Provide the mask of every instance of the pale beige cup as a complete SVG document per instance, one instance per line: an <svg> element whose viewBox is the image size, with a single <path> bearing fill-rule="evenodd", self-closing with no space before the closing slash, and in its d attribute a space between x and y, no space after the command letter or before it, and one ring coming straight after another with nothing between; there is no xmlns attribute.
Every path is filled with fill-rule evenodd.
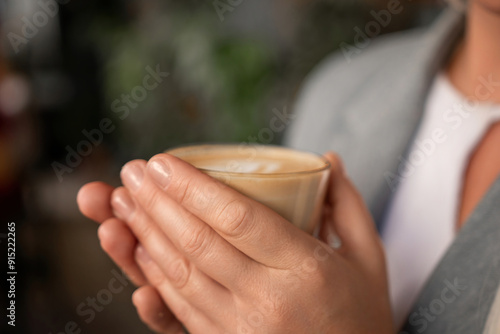
<svg viewBox="0 0 500 334"><path fill-rule="evenodd" d="M318 225L321 216L330 170L330 164L325 158L319 155L276 146L254 145L236 145L217 144L213 145L196 145L180 147L165 152L178 157L243 194L269 207L301 229L308 233L312 234Z"/></svg>

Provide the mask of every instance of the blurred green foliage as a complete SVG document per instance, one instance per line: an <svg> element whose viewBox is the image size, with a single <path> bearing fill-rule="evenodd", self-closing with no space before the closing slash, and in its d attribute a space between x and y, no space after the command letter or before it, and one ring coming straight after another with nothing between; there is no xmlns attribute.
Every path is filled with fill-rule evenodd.
<svg viewBox="0 0 500 334"><path fill-rule="evenodd" d="M96 0L82 2L72 1L61 7L61 50L51 50L62 57L51 57L49 62L33 62L29 50L16 56L22 67L35 74L50 71L66 75L72 84L73 95L67 104L46 107L50 112L41 116L44 122L47 161L64 159L67 145L74 147L82 138L82 129L97 128L101 118L111 117L118 129L106 137L107 147L119 163L135 157L146 158L169 147L192 142L232 142L245 141L265 127L273 109L291 109L304 77L323 58L337 49L341 41L352 42L355 34L354 27L361 27L368 21L373 19L370 10L385 8L386 2L366 2L359 0L289 1L281 0L260 0L244 1L231 11L225 12L223 22L210 1L202 2L191 0L110 0L103 3ZM130 113L123 121L111 106L142 83L147 66L154 68L158 65L171 75L135 107L130 108ZM402 14L394 17L390 25L382 33L396 31L413 26L419 14L418 5L416 1ZM49 94L58 95L61 90L53 89ZM275 142L279 141L280 134L275 137Z"/></svg>
<svg viewBox="0 0 500 334"><path fill-rule="evenodd" d="M292 37L288 44L278 39L264 38L256 32L243 29L236 22L228 20L221 22L213 6L190 2L175 6L169 1L162 3L154 1L147 5L132 1L133 15L122 21L103 16L93 22L86 38L93 42L100 56L102 66L100 74L103 85L105 113L114 117L119 128L115 138L117 150L124 159L135 157L146 157L172 146L193 142L227 142L244 141L264 127L268 116L273 108L281 109L290 104L305 74L323 57L352 35L352 27L363 22L363 17L368 11L367 7L356 1L323 2L297 6L288 19L294 21L288 32ZM145 66L154 67L158 64L171 75L123 120L119 120L111 109L112 103L141 83L146 74ZM280 1L275 1L271 7L277 11L273 15L280 16ZM301 17L292 17L302 10ZM228 16L238 14L227 12Z"/></svg>
<svg viewBox="0 0 500 334"><path fill-rule="evenodd" d="M370 10L385 8L387 1L365 3L360 0L247 0L226 14L222 22L211 1L179 0L72 0L59 7L59 13L20 53L8 55L10 71L23 74L33 87L29 109L15 121L28 126L14 128L21 138L33 138L32 149L22 151L13 143L14 152L37 160L36 166L24 166L18 174L18 201L26 204L27 230L22 248L27 250L26 289L25 313L23 333L46 333L64 328L67 321L75 318L75 306L109 282L110 263L99 262L104 256L98 252L95 230L77 211L75 200L77 189L85 183L97 179L119 185L119 167L132 158L147 158L170 147L195 142L246 142L267 126L273 110L293 110L293 104L307 73L343 41L352 43L356 26L361 27L372 18ZM127 298L127 302L115 302L83 330L90 333L135 333L143 331L125 292L120 298ZM73 150L86 139L82 131L97 129L102 119L110 117L117 129L104 137L60 183L51 166L54 161L66 162L69 148ZM142 85L148 67L154 69L158 67L170 75L142 101L117 113L116 100L122 109L126 104L121 100ZM0 16L19 24L23 15L33 16L30 10L37 7L38 0L0 0L0 9L12 8L11 17L0 11ZM414 1L381 32L386 33L412 27L420 14L419 1ZM280 140L281 133L274 136L275 143ZM20 210L12 206L9 213ZM19 14L18 8L27 12Z"/></svg>
<svg viewBox="0 0 500 334"><path fill-rule="evenodd" d="M216 13L203 10L189 12L182 8L177 12L153 11L142 17L137 17L135 24L121 25L110 25L110 21L98 20L89 33L88 39L95 42L103 63L101 75L105 99L105 111L113 116L119 126L117 141L119 149L124 155L147 156L172 146L190 142L213 141L240 141L260 127L265 117L264 100L276 83L279 61L272 49L260 40L239 38L231 34L220 33L222 26L214 18ZM113 113L111 106L114 101L129 93L136 85L141 85L148 66L154 68L159 64L162 70L170 73L169 77L143 101L123 120L119 120Z"/></svg>

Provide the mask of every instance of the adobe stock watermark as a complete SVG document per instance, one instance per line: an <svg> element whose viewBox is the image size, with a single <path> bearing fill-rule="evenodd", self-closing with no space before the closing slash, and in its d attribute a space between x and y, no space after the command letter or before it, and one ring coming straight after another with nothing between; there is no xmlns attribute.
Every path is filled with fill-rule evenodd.
<svg viewBox="0 0 500 334"><path fill-rule="evenodd" d="M456 131L461 127L465 120L469 118L471 114L477 110L479 103L489 100L495 92L500 86L500 81L494 81L493 74L489 74L487 78L482 76L478 78L479 84L477 85L473 96L468 96L463 103L456 103L450 108L445 111L442 116L444 123L447 126L446 130L440 127L433 129L430 136L420 141L415 140L412 146L412 149L407 158L401 155L397 158L399 163L396 174L388 171L384 173L384 177L391 191L394 192L400 184L412 176L416 172L419 167L424 165L429 158L435 152L437 148L448 140L450 134Z"/></svg>
<svg viewBox="0 0 500 334"><path fill-rule="evenodd" d="M297 116L292 113L288 112L287 106L284 106L281 112L277 107L272 110L273 116L269 122L269 126L261 129L259 131L256 135L252 135L248 136L246 141L241 142L238 147L238 153L241 157L245 157L245 162L250 162L255 159L261 144L269 144L273 142L276 137L276 135L282 133L287 127ZM226 170L230 172L243 172L241 160L232 160L227 163Z"/></svg>
<svg viewBox="0 0 500 334"><path fill-rule="evenodd" d="M321 263L327 261L333 254L338 247L335 246L317 245L311 255L305 258L302 262L291 274L287 276L287 288L293 290L301 287L303 283L307 283L313 273L319 270ZM249 313L245 320L244 318L238 318L237 334L261 333L262 331L258 329L265 325L265 314L271 311L275 310L275 305L272 304L270 300L265 300L260 307L260 310ZM330 240L329 243L331 245Z"/></svg>
<svg viewBox="0 0 500 334"><path fill-rule="evenodd" d="M100 145L103 141L105 134L109 134L116 130L116 126L110 118L103 118L99 123L99 127L89 130L86 129L82 130L83 139L73 148L68 145L65 147L66 155L64 163L54 161L51 165L59 181L62 182L65 174L72 173L82 162L84 158L92 154L94 148ZM162 72L158 64L155 69L148 66L144 69L147 73L144 77L141 85L136 86L127 94L122 94L120 98L115 99L111 104L111 111L116 114L120 120L126 119L132 110L137 108L149 95L154 90L169 76L169 72Z"/></svg>
<svg viewBox="0 0 500 334"><path fill-rule="evenodd" d="M110 304L113 300L114 296L123 292L130 282L125 274L118 272L115 268L110 272L113 276L108 282L107 287L98 291L95 296L87 297L85 301L80 303L76 308L76 314L81 317L83 321L87 324L91 323L96 317L96 315L104 310L106 306ZM55 334L78 334L82 333L82 329L78 322L71 320L66 323L63 331L56 332ZM53 334L52 332L48 334Z"/></svg>
<svg viewBox="0 0 500 334"><path fill-rule="evenodd" d="M272 110L273 115L270 120L268 127L261 128L256 135L249 135L246 141L240 142L237 146L236 154L241 158L228 161L224 170L228 172L251 172L245 169L245 164L252 161L256 158L259 148L259 144L269 144L275 139L276 135L282 133L286 128L297 116L289 112L285 105L281 111L277 107ZM220 184L216 182L207 183L199 193L195 204L197 209L202 210L214 204L212 200L218 196L220 189ZM222 174L217 178L223 183L229 183L230 176Z"/></svg>
<svg viewBox="0 0 500 334"><path fill-rule="evenodd" d="M59 12L59 5L64 5L70 2L70 0L40 0L36 2L38 9L34 14L29 17L23 16L21 19L22 24L21 31L21 35L13 32L8 32L7 37L13 49L16 54L20 51L22 47L28 44L30 40L37 36L40 30L44 28Z"/></svg>
<svg viewBox="0 0 500 334"><path fill-rule="evenodd" d="M226 19L225 18L226 13L231 13L245 1L243 0L214 0L213 2L213 6L215 10L218 15L220 21L222 22Z"/></svg>
<svg viewBox="0 0 500 334"><path fill-rule="evenodd" d="M442 282L444 286L439 295L426 306L419 307L418 311L411 313L409 317L409 322L410 326L415 327L418 333L424 333L427 329L430 323L434 322L438 317L446 311L448 305L453 303L460 298L461 294L469 287L464 282L460 282L459 278L454 278L453 282L447 279ZM410 334L404 331L398 334Z"/></svg>
<svg viewBox="0 0 500 334"><path fill-rule="evenodd" d="M349 44L345 42L342 42L338 45L348 63L351 63L353 57L361 53L363 49L364 49L370 45L373 38L377 37L382 32L382 28L386 27L391 23L393 15L399 14L404 10L404 6L402 5L400 0L389 0L386 8L379 11L371 10L370 13L374 19L365 24L364 30L357 26L352 30L356 33L352 44Z"/></svg>

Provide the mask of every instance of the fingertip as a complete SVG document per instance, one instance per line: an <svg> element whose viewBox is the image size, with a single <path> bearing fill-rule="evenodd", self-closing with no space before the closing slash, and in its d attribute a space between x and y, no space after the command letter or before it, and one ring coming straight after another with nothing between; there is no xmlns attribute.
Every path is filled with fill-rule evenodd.
<svg viewBox="0 0 500 334"><path fill-rule="evenodd" d="M160 333L182 333L182 326L167 307L156 289L151 286L144 286L137 289L132 295L132 301L138 312L140 319L153 330Z"/></svg>
<svg viewBox="0 0 500 334"><path fill-rule="evenodd" d="M93 183L88 183L82 186L79 190L77 194L76 200L79 208L82 213L83 214L87 216L87 214L89 207L89 200L91 196L90 196L93 191L92 189L96 187L96 185L100 182L91 182Z"/></svg>
<svg viewBox="0 0 500 334"><path fill-rule="evenodd" d="M343 176L345 175L345 170L344 165L341 158L337 153L330 151L328 151L328 152L324 154L324 156L330 163L332 167L332 172Z"/></svg>
<svg viewBox="0 0 500 334"><path fill-rule="evenodd" d="M123 165L120 171L120 176L122 179L122 181L124 177L124 173L126 173L126 171L134 168L138 168L142 170L144 170L147 164L147 163L145 160L141 159L136 159L128 162Z"/></svg>
<svg viewBox="0 0 500 334"><path fill-rule="evenodd" d="M125 223L118 219L112 218L107 220L99 227L97 232L101 247L117 265L123 269L136 286L146 285L147 281L134 259L134 251L138 243L138 241Z"/></svg>
<svg viewBox="0 0 500 334"><path fill-rule="evenodd" d="M103 248L106 252L108 249L108 243L111 238L110 238L112 235L111 231L114 219L110 218L102 223L98 228L97 231L97 235L100 242L101 248Z"/></svg>
<svg viewBox="0 0 500 334"><path fill-rule="evenodd" d="M114 189L113 187L103 182L91 182L81 187L77 195L76 200L81 213L88 218L100 223L112 217L113 215L111 208L110 201L111 195Z"/></svg>
<svg viewBox="0 0 500 334"><path fill-rule="evenodd" d="M147 294L146 290L153 288L150 286L142 286L144 287L140 287L135 290L132 295L132 301L133 305L137 308L147 301Z"/></svg>
<svg viewBox="0 0 500 334"><path fill-rule="evenodd" d="M147 163L147 161L143 159L136 159L129 161L123 165L122 170L132 165L136 165L145 166Z"/></svg>
<svg viewBox="0 0 500 334"><path fill-rule="evenodd" d="M114 258L119 260L128 257L132 258L137 241L125 223L116 218L112 218L105 221L98 229L98 237L103 249Z"/></svg>
<svg viewBox="0 0 500 334"><path fill-rule="evenodd" d="M175 156L167 153L161 153L153 156L147 163L147 169L149 173L153 172L155 174L164 174L163 177L169 177L171 172L173 162L175 165L175 160L179 160L183 163L188 163Z"/></svg>
<svg viewBox="0 0 500 334"><path fill-rule="evenodd" d="M171 158L169 157L173 157L173 155L166 153L160 153L155 155L149 159L148 164L150 161L157 160L165 161L167 160Z"/></svg>
<svg viewBox="0 0 500 334"><path fill-rule="evenodd" d="M125 187L121 186L114 189L111 194L110 200L112 205L115 200L125 191L127 191Z"/></svg>
<svg viewBox="0 0 500 334"><path fill-rule="evenodd" d="M335 152L331 151L327 151L324 155L324 157L328 159L331 162L335 160L338 156Z"/></svg>
<svg viewBox="0 0 500 334"><path fill-rule="evenodd" d="M105 225L104 223L100 225L97 230L97 234L101 247L102 248L104 249L102 242L106 237L107 232L105 230L106 228L102 226L106 226Z"/></svg>
<svg viewBox="0 0 500 334"><path fill-rule="evenodd" d="M164 166L164 170L168 172L168 174L182 167L183 168L189 167L194 168L191 170L199 171L193 165L186 161L174 155L167 153L159 153L152 157L147 163L147 168L151 171L154 167L154 165L160 165Z"/></svg>

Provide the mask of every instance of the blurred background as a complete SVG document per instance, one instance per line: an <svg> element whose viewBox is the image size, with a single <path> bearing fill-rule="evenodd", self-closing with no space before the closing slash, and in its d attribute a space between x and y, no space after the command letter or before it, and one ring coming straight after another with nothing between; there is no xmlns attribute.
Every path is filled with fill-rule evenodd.
<svg viewBox="0 0 500 334"><path fill-rule="evenodd" d="M83 333L150 333L137 317L130 300L133 287L124 280L122 291L110 294L108 284L119 271L100 249L96 234L97 226L79 214L75 200L78 189L88 181L101 180L119 186L118 173L122 164L131 159L147 158L172 146L196 142L250 142L279 143L283 133L275 133L272 138L258 139L259 131L267 126L273 110L291 110L305 76L319 61L339 48L342 42L353 44L356 29L375 19L370 12L385 9L390 1L332 0L243 0L239 1L147 0L0 0L0 225L0 236L2 271L6 272L7 222L15 222L17 235L16 328L7 327L3 311L0 333L71 333L67 323L73 321ZM393 16L390 24L380 31L384 34L428 24L443 6L443 1L404 1L404 12ZM97 298L98 310L89 312L88 298ZM1 309L6 305L6 286L2 279Z"/></svg>

